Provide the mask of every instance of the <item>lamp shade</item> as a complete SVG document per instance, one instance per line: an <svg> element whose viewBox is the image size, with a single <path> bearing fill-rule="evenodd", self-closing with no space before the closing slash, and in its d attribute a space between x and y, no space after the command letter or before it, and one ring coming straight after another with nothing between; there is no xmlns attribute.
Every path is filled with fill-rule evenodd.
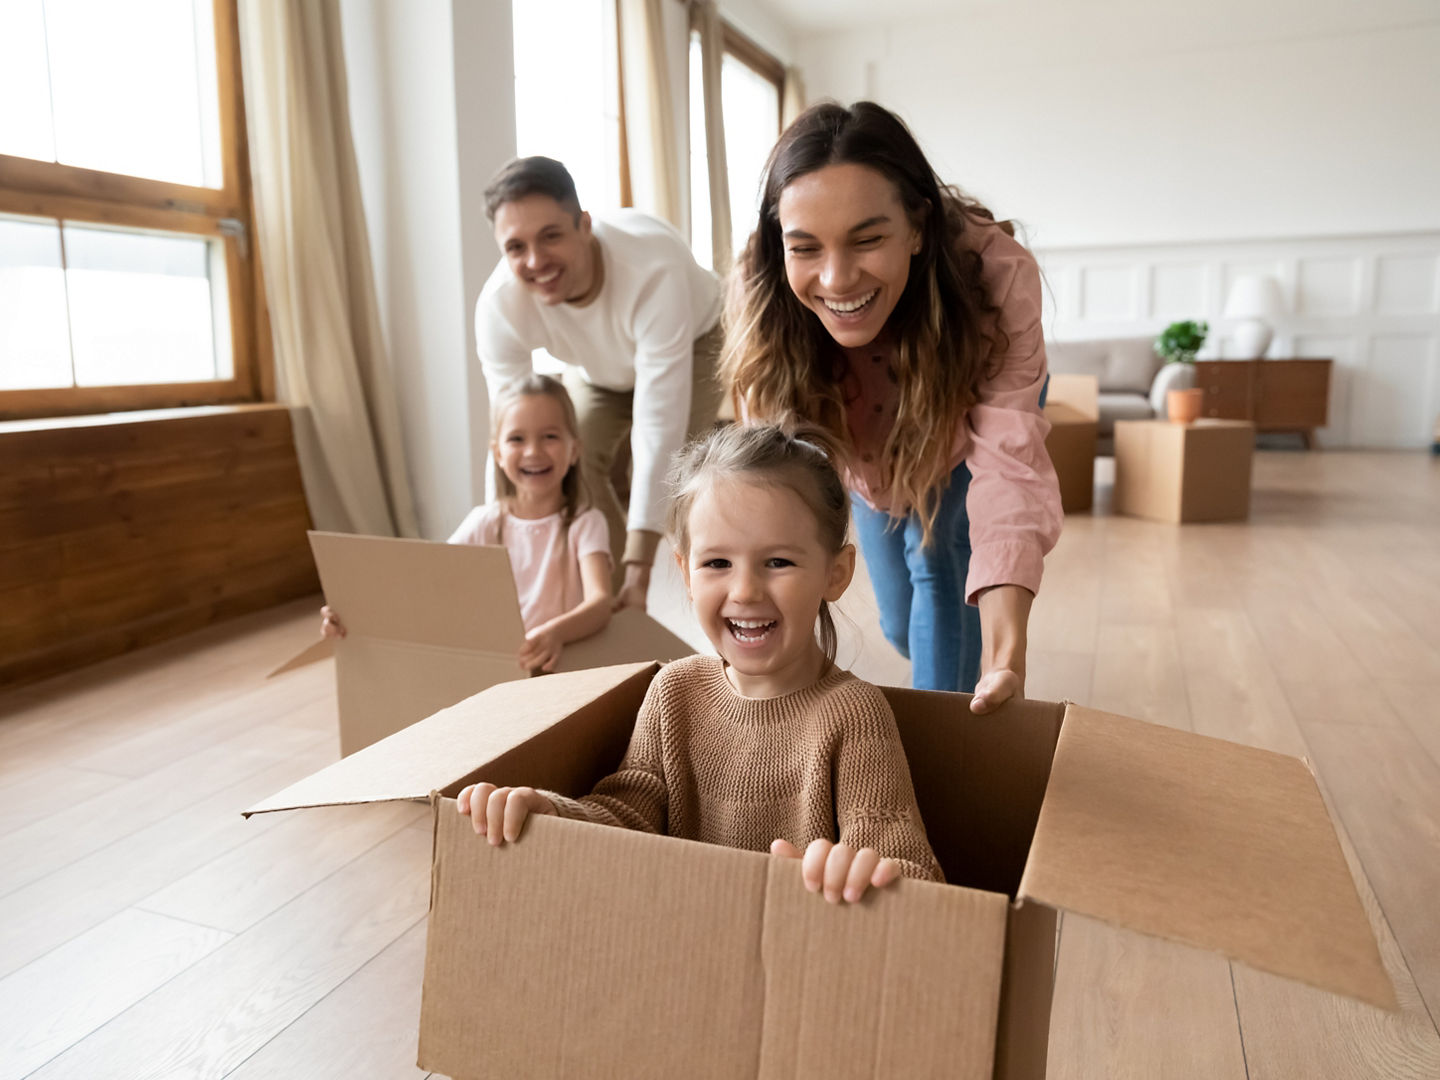
<svg viewBox="0 0 1440 1080"><path fill-rule="evenodd" d="M1272 275L1243 275L1236 278L1230 289L1224 313L1225 318L1248 318L1271 319L1283 314L1283 302L1278 282Z"/></svg>

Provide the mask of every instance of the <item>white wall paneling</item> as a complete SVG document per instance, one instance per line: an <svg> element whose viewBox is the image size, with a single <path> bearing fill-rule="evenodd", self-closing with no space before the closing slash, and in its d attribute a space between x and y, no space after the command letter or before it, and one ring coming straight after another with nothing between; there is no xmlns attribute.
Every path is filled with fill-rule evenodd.
<svg viewBox="0 0 1440 1080"><path fill-rule="evenodd" d="M1037 250L1046 287L1045 332L1051 340L1157 335L1170 322L1188 318L1208 320L1212 331L1201 358L1233 356L1229 322L1222 317L1227 290L1237 275L1271 273L1280 281L1287 313L1276 320L1271 357L1309 356L1334 358L1329 426L1319 433L1323 446L1420 447L1428 446L1440 404L1440 232L1411 234Z"/></svg>

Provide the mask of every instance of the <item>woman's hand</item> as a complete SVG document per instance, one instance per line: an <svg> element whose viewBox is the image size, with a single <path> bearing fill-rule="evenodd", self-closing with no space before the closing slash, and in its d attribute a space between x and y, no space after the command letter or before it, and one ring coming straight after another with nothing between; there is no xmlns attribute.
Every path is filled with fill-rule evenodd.
<svg viewBox="0 0 1440 1080"><path fill-rule="evenodd" d="M519 666L526 671L553 671L563 651L563 643L556 631L540 627L528 633L518 655Z"/></svg>
<svg viewBox="0 0 1440 1080"><path fill-rule="evenodd" d="M1012 698L1020 699L1024 696L1023 678L1015 671L1005 668L988 671L978 682L970 706L972 713L983 714L993 711Z"/></svg>
<svg viewBox="0 0 1440 1080"><path fill-rule="evenodd" d="M484 835L492 846L501 846L507 841L514 842L518 840L526 820L532 814L556 816L554 804L546 797L529 787L498 787L486 782L463 788L456 799L457 811L462 815L469 815L476 835Z"/></svg>
<svg viewBox="0 0 1440 1080"><path fill-rule="evenodd" d="M347 631L341 623L339 617L327 604L321 608L322 619L321 638L342 637L346 636Z"/></svg>
<svg viewBox="0 0 1440 1080"><path fill-rule="evenodd" d="M1001 585L982 590L978 597L982 636L981 676L972 699L971 712L984 714L995 710L1012 698L1023 698L1024 690L1029 616L1034 597L1027 589L1014 585Z"/></svg>
<svg viewBox="0 0 1440 1080"><path fill-rule="evenodd" d="M843 843L837 844L818 837L807 848L803 856L802 875L807 891L816 892L823 889L825 897L830 903L839 903L842 899L851 903L859 903L868 887L883 888L900 876L899 864L893 859L883 857L873 848L854 849ZM802 858L801 853L785 839L775 839L770 848L772 855L790 858Z"/></svg>

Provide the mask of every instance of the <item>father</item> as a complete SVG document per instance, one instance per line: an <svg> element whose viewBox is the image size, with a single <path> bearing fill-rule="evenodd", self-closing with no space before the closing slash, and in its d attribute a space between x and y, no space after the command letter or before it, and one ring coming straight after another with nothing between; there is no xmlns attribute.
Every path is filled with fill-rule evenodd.
<svg viewBox="0 0 1440 1080"><path fill-rule="evenodd" d="M714 376L721 341L719 284L714 274L698 265L682 237L665 222L631 209L593 215L582 211L572 178L562 163L543 156L515 159L499 171L485 192L486 210L504 258L483 289L476 306L476 332L480 361L491 391L532 371L532 350L542 347L565 364L563 380L576 406L583 449L582 466L592 499L607 518L616 569L623 568L617 605L643 608L663 521L664 481L672 456L688 438L714 422L721 392ZM627 515L610 479L615 457L628 433L633 467Z"/></svg>

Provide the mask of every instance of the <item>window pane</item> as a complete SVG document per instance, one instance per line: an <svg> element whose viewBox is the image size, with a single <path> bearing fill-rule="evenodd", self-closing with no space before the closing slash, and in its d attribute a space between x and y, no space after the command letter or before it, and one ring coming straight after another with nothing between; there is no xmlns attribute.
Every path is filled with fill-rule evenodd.
<svg viewBox="0 0 1440 1080"><path fill-rule="evenodd" d="M613 47L602 44L614 41L613 0L513 0L517 148L519 156L544 155L564 162L574 179L582 206L588 209L616 208L620 205L618 89Z"/></svg>
<svg viewBox="0 0 1440 1080"><path fill-rule="evenodd" d="M219 147L214 34L210 0L44 0L44 32L48 47L56 158L64 164L200 186L222 187Z"/></svg>
<svg viewBox="0 0 1440 1080"><path fill-rule="evenodd" d="M70 346L67 329L65 283L61 260L59 227L57 223L0 219L0 390L70 387L71 383Z"/></svg>
<svg viewBox="0 0 1440 1080"><path fill-rule="evenodd" d="M0 6L0 153L46 160L54 160L54 143L50 120L50 107L42 0L5 0Z"/></svg>
<svg viewBox="0 0 1440 1080"><path fill-rule="evenodd" d="M227 376L231 365L227 339L216 331L215 298L224 296L223 263L219 241L67 226L64 233L76 381L81 386L203 381Z"/></svg>
<svg viewBox="0 0 1440 1080"><path fill-rule="evenodd" d="M726 153L733 241L736 252L740 250L757 224L759 204L759 184L765 161L779 134L779 94L776 85L728 53L722 63L721 88L726 137Z"/></svg>
<svg viewBox="0 0 1440 1080"><path fill-rule="evenodd" d="M691 32L689 64L691 216L691 247L696 260L703 266L714 266L713 260L708 169L708 149L706 138L703 67L699 32Z"/></svg>

